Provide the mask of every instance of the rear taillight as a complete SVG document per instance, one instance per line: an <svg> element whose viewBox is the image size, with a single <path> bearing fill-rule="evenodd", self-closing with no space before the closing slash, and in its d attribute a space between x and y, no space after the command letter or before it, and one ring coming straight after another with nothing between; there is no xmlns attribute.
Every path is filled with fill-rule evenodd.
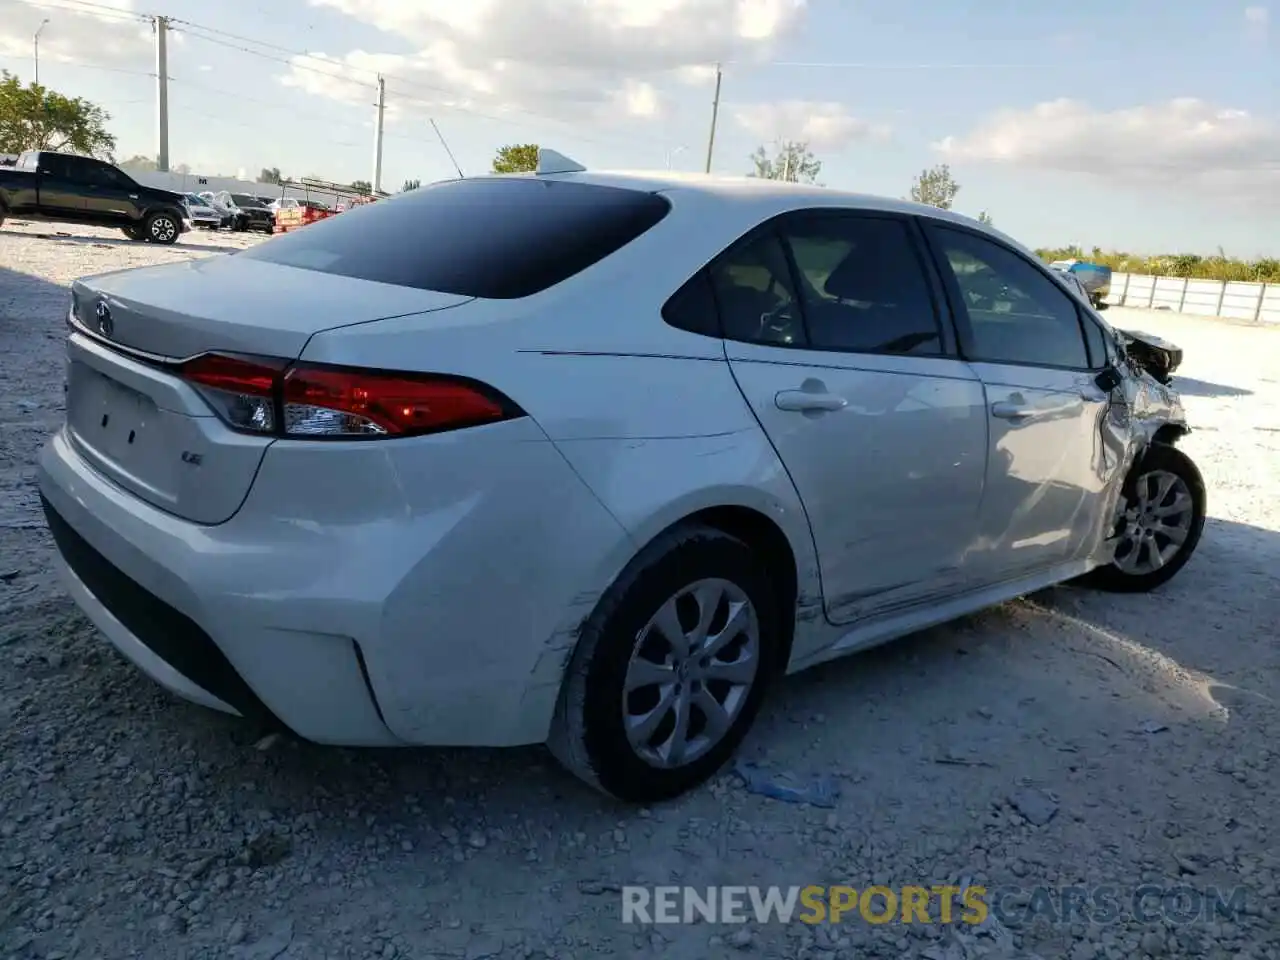
<svg viewBox="0 0 1280 960"><path fill-rule="evenodd" d="M465 378L445 375L379 371L325 365L293 364L272 358L247 357L207 354L182 364L179 373L196 388L230 427L246 432L307 439L367 439L421 435L496 422L524 415L512 402L489 387Z"/></svg>

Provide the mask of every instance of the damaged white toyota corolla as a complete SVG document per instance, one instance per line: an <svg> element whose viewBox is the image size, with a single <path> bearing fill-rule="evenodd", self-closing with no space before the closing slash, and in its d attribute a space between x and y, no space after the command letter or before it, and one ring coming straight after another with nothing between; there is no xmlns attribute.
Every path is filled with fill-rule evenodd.
<svg viewBox="0 0 1280 960"><path fill-rule="evenodd" d="M1106 589L1149 590L1171 578L1195 551L1206 513L1202 477L1174 444L1189 428L1168 379L1180 356L1167 343L1114 331L1021 245L975 221L931 207L768 181L590 172L546 150L538 174L447 181L352 211L232 255L99 276L75 283L69 320L67 422L43 451L39 486L71 594L112 643L163 686L214 709L267 718L319 743L509 745L546 742L571 771L602 790L635 802L670 797L706 779L732 755L776 677L1080 576Z"/></svg>

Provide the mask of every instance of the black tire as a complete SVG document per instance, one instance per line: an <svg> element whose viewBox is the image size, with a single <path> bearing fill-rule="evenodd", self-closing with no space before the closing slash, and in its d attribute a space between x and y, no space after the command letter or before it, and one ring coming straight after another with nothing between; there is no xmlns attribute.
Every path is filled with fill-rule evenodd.
<svg viewBox="0 0 1280 960"><path fill-rule="evenodd" d="M177 241L182 231L182 221L172 213L167 211L157 211L147 218L144 229L144 236L147 241L163 245L171 245Z"/></svg>
<svg viewBox="0 0 1280 960"><path fill-rule="evenodd" d="M1207 497L1203 478L1195 463L1183 452L1168 444L1156 443L1151 446L1143 458L1134 467L1123 494L1128 505L1134 502L1136 490L1143 477L1155 471L1164 471L1175 475L1185 483L1192 500L1192 518L1186 537L1178 552L1159 569L1141 574L1127 573L1115 563L1095 569L1080 580L1082 584L1098 589L1122 593L1141 593L1156 589L1171 580L1191 558L1201 538L1206 517Z"/></svg>
<svg viewBox="0 0 1280 960"><path fill-rule="evenodd" d="M706 781L718 771L738 748L757 714L764 696L779 670L782 629L777 602L764 565L747 544L719 530L701 525L670 530L641 552L606 593L584 625L576 649L568 665L548 744L552 753L570 772L600 791L626 802L651 803L673 798ZM687 765L660 769L639 757L627 739L621 706L627 669L641 631L667 600L699 581L711 578L727 580L743 592L755 608L759 631L758 666L739 712L720 741Z"/></svg>

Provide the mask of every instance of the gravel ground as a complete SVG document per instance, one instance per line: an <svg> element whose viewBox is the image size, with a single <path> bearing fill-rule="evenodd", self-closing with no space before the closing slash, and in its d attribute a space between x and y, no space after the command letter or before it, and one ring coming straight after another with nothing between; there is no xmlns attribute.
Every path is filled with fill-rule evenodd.
<svg viewBox="0 0 1280 960"><path fill-rule="evenodd" d="M537 749L498 751L346 751L293 742L170 698L114 654L57 588L31 482L37 447L60 420L65 286L78 275L213 253L251 240L196 235L188 245L159 249L76 227L72 237L12 224L0 231L0 958L187 958L668 957L853 957L1234 958L1280 958L1278 805L1280 564L1280 330L1112 308L1112 321L1169 337L1188 352L1181 385L1196 432L1184 442L1209 482L1211 515L1197 558L1158 595L1115 596L1058 588L787 681L767 709L744 752L773 774L834 777L840 792L832 808L785 803L750 792L731 774L677 802L650 810L623 809L577 786ZM964 880L1019 888L1001 922L964 930L917 924L623 925L619 884L941 884ZM1203 923L1125 916L1112 923L1046 922L1057 900L1031 896L1032 887L1110 884L1126 892L1143 883L1246 891L1240 914Z"/></svg>

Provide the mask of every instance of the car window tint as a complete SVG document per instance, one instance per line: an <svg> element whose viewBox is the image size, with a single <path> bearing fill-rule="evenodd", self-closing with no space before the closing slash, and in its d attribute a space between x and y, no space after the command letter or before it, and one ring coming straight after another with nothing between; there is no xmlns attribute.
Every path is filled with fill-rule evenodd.
<svg viewBox="0 0 1280 960"><path fill-rule="evenodd" d="M694 333L716 337L720 336L719 318L710 279L706 270L699 272L682 286L667 302L662 311L663 318L671 326Z"/></svg>
<svg viewBox="0 0 1280 960"><path fill-rule="evenodd" d="M803 218L786 224L782 232L791 249L799 274L810 346L817 349L898 354L940 354L943 346L928 283L905 222L897 219L852 216Z"/></svg>
<svg viewBox="0 0 1280 960"><path fill-rule="evenodd" d="M953 272L961 297L961 305L967 312L973 339L970 348L972 360L1085 369L1089 364L1074 298L1051 278L1006 247L968 232L935 226L945 259Z"/></svg>
<svg viewBox="0 0 1280 960"><path fill-rule="evenodd" d="M367 280L483 298L506 299L526 297L555 286L618 251L657 224L671 210L668 200L657 194L639 190L533 177L512 177L446 181L350 209L346 216L321 219L301 231L281 235L269 242L234 255Z"/></svg>
<svg viewBox="0 0 1280 960"><path fill-rule="evenodd" d="M770 232L730 249L709 268L724 335L727 339L768 344L803 346L807 341L785 251L778 237Z"/></svg>
<svg viewBox="0 0 1280 960"><path fill-rule="evenodd" d="M1098 324L1085 315L1082 319L1088 347L1090 365L1090 369L1100 369L1108 363L1109 359L1104 332Z"/></svg>
<svg viewBox="0 0 1280 960"><path fill-rule="evenodd" d="M98 162L79 157L64 157L63 161L65 165L66 176L78 183L97 183L96 173Z"/></svg>
<svg viewBox="0 0 1280 960"><path fill-rule="evenodd" d="M39 170L42 175L65 179L69 179L73 174L72 166L70 162L71 158L51 153L39 155Z"/></svg>

